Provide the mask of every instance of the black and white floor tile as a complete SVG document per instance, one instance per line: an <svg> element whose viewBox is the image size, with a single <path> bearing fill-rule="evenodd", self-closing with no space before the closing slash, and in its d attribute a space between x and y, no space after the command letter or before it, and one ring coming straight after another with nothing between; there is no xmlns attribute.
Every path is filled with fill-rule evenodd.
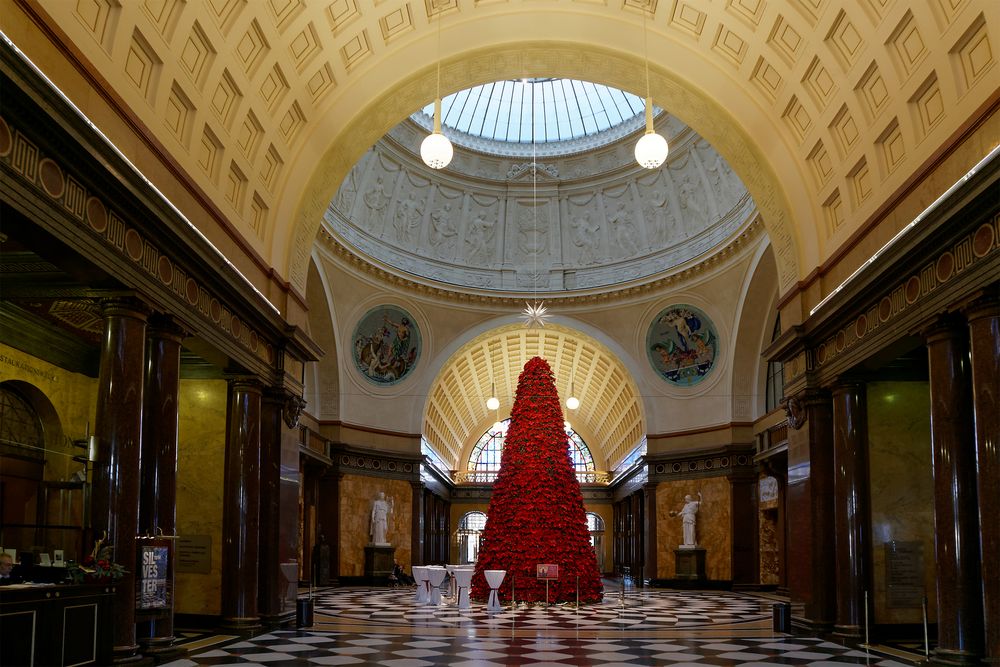
<svg viewBox="0 0 1000 667"><path fill-rule="evenodd" d="M461 610L449 605L433 607L416 605L414 589L354 589L346 592L333 590L314 597L315 613L332 617L341 622L375 623L379 624L460 627L515 627L536 626L557 629L597 627L645 630L707 626L748 622L770 618L772 602L749 596L721 592L653 591L631 594L623 598L613 594L607 595L601 604L584 606L577 610L574 605L524 606L489 615L482 604L473 604L471 609Z"/></svg>
<svg viewBox="0 0 1000 667"><path fill-rule="evenodd" d="M430 609L414 604L412 589L377 589L347 588L326 590L315 597L316 624L312 629L273 631L247 639L230 640L195 651L165 667L196 667L214 665L306 666L327 665L385 665L391 667L486 667L516 665L536 667L670 665L676 667L707 665L762 667L770 665L798 665L816 667L859 664L886 667L904 667L908 664L815 638L791 637L772 633L768 624L771 601L747 595L712 592L655 591L626 597L624 610L620 595L609 595L604 604L579 610L565 607L526 607L489 616L479 605L459 615L445 607ZM734 628L741 630L740 637L732 636Z"/></svg>

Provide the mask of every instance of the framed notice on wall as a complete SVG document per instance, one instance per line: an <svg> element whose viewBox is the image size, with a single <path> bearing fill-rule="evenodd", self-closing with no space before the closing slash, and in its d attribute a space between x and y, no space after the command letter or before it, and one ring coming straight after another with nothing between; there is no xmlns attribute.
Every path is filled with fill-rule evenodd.
<svg viewBox="0 0 1000 667"><path fill-rule="evenodd" d="M886 607L891 608L921 608L925 591L924 576L923 543L918 541L892 541L884 543L886 575Z"/></svg>

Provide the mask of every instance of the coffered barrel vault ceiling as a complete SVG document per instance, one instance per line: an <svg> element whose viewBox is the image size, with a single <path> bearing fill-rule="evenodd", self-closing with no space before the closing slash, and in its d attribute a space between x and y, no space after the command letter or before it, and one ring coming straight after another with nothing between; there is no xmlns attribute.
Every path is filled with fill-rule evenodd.
<svg viewBox="0 0 1000 667"><path fill-rule="evenodd" d="M837 3L825 0L699 2L683 0L597 4L583 1L556 3L409 0L308 2L301 0L149 0L132 2L36 0L42 18L68 37L88 68L126 102L136 117L274 267L302 290L310 251L327 205L352 164L391 127L433 98L433 63L441 57L444 93L498 79L526 76L577 76L640 93L644 87L636 47L647 10L653 94L658 104L684 121L716 148L746 184L772 237L783 291L823 261L911 175L909 169L933 156L946 140L996 92L1000 78L996 64L1000 4L992 0L931 0L919 3L883 0ZM442 7L440 53L437 46L436 6Z"/></svg>
<svg viewBox="0 0 1000 667"><path fill-rule="evenodd" d="M455 469L464 469L470 449L481 434L496 421L510 415L519 376L526 362L536 355L545 358L551 366L565 417L590 446L598 469L605 470L622 459L646 434L640 395L629 372L613 354L596 341L577 332L554 325L529 329L519 325L511 325L480 336L463 347L444 365L429 394L423 431L424 437ZM501 404L498 413L488 410L485 403L491 392L493 381ZM565 403L570 394L571 385L581 404L577 411L566 410Z"/></svg>

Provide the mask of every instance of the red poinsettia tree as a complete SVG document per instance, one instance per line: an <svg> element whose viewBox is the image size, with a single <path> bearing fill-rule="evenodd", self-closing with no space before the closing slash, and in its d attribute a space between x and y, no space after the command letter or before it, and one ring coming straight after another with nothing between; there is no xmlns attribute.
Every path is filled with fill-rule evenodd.
<svg viewBox="0 0 1000 667"><path fill-rule="evenodd" d="M602 585L594 551L591 545L581 490L569 454L563 415L550 366L543 358L536 357L527 362L520 376L501 458L501 465L493 489L472 586L472 598L485 601L490 591L482 572L495 569L508 571L499 592L502 600L510 600L512 584L517 601L545 601L546 581L537 579L537 564L555 564L559 566L559 578L549 582L549 602L575 601L578 579L580 602L599 602L602 597Z"/></svg>

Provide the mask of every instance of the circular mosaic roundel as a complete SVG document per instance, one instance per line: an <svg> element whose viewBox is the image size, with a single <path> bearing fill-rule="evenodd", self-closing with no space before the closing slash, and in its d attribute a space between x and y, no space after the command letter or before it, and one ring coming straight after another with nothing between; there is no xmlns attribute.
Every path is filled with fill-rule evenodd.
<svg viewBox="0 0 1000 667"><path fill-rule="evenodd" d="M413 318L403 309L390 305L382 305L371 310L362 317L355 329L352 339L353 358L358 371L371 382L384 386L399 383L415 366L420 355L421 339L419 330Z"/></svg>
<svg viewBox="0 0 1000 667"><path fill-rule="evenodd" d="M698 384L709 374L714 366L718 350L718 337L712 321L699 309L689 305L675 305L662 310L653 320L647 332L646 347L650 362L657 374L669 383L677 386L688 387Z"/></svg>

